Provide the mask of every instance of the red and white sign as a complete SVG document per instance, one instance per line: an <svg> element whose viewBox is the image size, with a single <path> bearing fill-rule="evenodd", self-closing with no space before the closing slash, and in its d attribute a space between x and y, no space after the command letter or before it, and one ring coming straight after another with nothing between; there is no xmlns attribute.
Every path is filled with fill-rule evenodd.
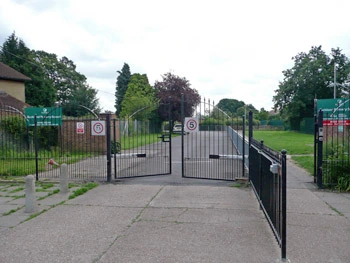
<svg viewBox="0 0 350 263"><path fill-rule="evenodd" d="M85 127L84 122L77 122L76 125L76 130L77 134L84 134L85 132Z"/></svg>
<svg viewBox="0 0 350 263"><path fill-rule="evenodd" d="M350 126L350 120L323 120L323 126Z"/></svg>
<svg viewBox="0 0 350 263"><path fill-rule="evenodd" d="M105 129L105 121L92 121L91 124L91 131L92 135L99 136L104 136L106 134Z"/></svg>
<svg viewBox="0 0 350 263"><path fill-rule="evenodd" d="M187 117L185 118L185 122L184 131L187 132L197 132L199 131L198 118Z"/></svg>

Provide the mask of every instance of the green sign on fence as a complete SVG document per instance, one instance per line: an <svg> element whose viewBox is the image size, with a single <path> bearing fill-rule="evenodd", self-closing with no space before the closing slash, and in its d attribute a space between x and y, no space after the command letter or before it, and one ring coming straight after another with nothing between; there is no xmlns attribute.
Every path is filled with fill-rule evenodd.
<svg viewBox="0 0 350 263"><path fill-rule="evenodd" d="M27 126L35 126L35 116L36 114L37 126L61 126L62 124L62 108L51 107L45 108L36 108L32 107L34 108L27 108L25 109L25 113L27 120Z"/></svg>
<svg viewBox="0 0 350 263"><path fill-rule="evenodd" d="M321 108L323 110L324 114L324 119L350 119L349 106L349 99L341 98L337 98L339 99L321 99L317 100L317 110L318 112Z"/></svg>

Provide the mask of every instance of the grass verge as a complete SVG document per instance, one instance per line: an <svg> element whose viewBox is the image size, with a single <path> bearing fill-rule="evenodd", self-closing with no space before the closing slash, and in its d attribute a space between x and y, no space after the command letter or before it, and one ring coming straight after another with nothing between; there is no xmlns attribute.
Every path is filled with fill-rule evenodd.
<svg viewBox="0 0 350 263"><path fill-rule="evenodd" d="M73 192L74 193L69 196L69 199L72 199L83 194L92 189L98 186L98 183L92 182L90 182L82 186L78 189Z"/></svg>

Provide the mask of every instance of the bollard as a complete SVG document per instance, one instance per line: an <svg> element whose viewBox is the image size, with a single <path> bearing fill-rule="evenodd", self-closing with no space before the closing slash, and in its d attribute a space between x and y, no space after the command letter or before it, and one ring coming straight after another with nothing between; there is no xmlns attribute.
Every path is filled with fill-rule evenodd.
<svg viewBox="0 0 350 263"><path fill-rule="evenodd" d="M69 192L68 185L68 177L67 168L67 164L62 164L60 167L60 193L67 193Z"/></svg>
<svg viewBox="0 0 350 263"><path fill-rule="evenodd" d="M28 213L33 213L38 211L38 207L37 202L35 195L35 185L34 176L30 175L27 175L25 179L25 212Z"/></svg>

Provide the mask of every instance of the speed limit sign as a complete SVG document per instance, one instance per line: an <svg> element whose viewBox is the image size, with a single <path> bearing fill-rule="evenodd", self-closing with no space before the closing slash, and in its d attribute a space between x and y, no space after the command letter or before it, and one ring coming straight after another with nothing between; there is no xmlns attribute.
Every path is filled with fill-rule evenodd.
<svg viewBox="0 0 350 263"><path fill-rule="evenodd" d="M106 134L105 131L105 121L92 121L91 124L91 135L104 136Z"/></svg>
<svg viewBox="0 0 350 263"><path fill-rule="evenodd" d="M198 132L199 128L198 130L198 118L186 117L185 120L185 124L184 128L185 132Z"/></svg>

